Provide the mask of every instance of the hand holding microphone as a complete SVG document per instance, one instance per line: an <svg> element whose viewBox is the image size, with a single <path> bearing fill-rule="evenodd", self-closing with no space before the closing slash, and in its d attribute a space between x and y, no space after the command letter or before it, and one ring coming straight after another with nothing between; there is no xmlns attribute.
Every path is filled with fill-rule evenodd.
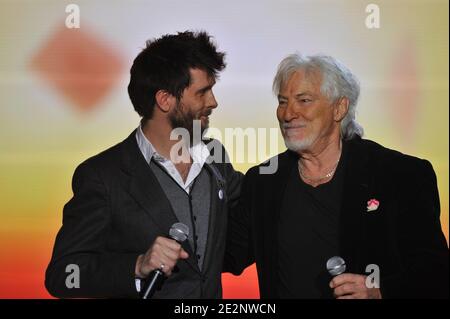
<svg viewBox="0 0 450 319"><path fill-rule="evenodd" d="M156 238L153 244L145 254L138 257L135 271L135 275L140 278L147 278L145 288L141 291L144 299L151 297L161 283L164 276L170 276L174 267L179 259L187 259L189 256L187 252L182 248L181 243L187 239L189 232L189 230L187 226L181 223L175 223L171 228L169 232L169 238L162 237L160 236Z"/></svg>
<svg viewBox="0 0 450 319"><path fill-rule="evenodd" d="M366 284L366 276L358 274L344 273L346 269L346 265L344 259L338 256L333 256L327 262L326 266L330 275L334 277L330 282L329 286L333 289L333 293L337 299L381 299L381 293L379 288L368 288Z"/></svg>

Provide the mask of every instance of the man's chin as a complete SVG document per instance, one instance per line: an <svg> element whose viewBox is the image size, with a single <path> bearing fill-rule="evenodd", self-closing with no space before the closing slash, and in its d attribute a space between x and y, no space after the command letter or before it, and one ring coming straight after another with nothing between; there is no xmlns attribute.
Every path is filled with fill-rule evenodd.
<svg viewBox="0 0 450 319"><path fill-rule="evenodd" d="M200 127L200 136L197 135L199 134L194 134L193 130L190 131L191 141L190 139L191 145L195 145L201 142L203 139L209 127L209 125L208 124L204 124L202 120Z"/></svg>
<svg viewBox="0 0 450 319"><path fill-rule="evenodd" d="M202 136L203 136L205 132L209 127L209 118L202 118L200 121L201 125L200 128L201 126L201 130Z"/></svg>
<svg viewBox="0 0 450 319"><path fill-rule="evenodd" d="M201 128L201 132L200 141L196 141L198 142L202 141L205 136L206 133L209 127L209 125L203 126L202 124Z"/></svg>
<svg viewBox="0 0 450 319"><path fill-rule="evenodd" d="M292 140L288 138L284 138L284 141L287 148L292 151L297 152L303 151L307 149L311 146L312 143L310 139L294 140Z"/></svg>
<svg viewBox="0 0 450 319"><path fill-rule="evenodd" d="M200 118L201 124L202 129L210 127L209 126L209 117L205 117L203 116Z"/></svg>

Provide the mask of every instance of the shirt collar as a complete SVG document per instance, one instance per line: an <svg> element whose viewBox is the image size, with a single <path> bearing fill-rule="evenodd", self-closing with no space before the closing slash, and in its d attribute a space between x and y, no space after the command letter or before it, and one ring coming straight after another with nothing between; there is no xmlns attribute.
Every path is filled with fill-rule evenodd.
<svg viewBox="0 0 450 319"><path fill-rule="evenodd" d="M162 161L166 161L167 159L160 155L149 140L144 134L142 130L142 126L140 124L136 131L136 138L138 146L146 161L148 164L155 156L155 160ZM203 141L189 148L189 152L193 160L193 164L197 164L202 167L210 155L209 149Z"/></svg>

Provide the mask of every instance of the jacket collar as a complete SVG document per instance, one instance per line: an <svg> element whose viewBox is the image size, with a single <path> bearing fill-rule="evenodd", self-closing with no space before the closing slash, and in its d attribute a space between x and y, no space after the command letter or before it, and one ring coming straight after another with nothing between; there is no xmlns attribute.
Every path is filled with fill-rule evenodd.
<svg viewBox="0 0 450 319"><path fill-rule="evenodd" d="M161 234L167 235L169 230L174 223L178 222L177 218L169 201L159 183L156 177L150 168L139 148L136 139L136 129L130 135L122 144L121 161L122 170L128 177L127 187L130 194L140 205L156 225L160 228ZM187 262L197 271L199 271L197 260L187 240L181 244L183 248L189 255Z"/></svg>
<svg viewBox="0 0 450 319"><path fill-rule="evenodd" d="M348 272L360 273L362 268L361 261L363 255L363 217L367 209L366 205L369 198L370 174L370 167L368 150L361 138L358 137L346 142L347 151L344 172L344 185L340 216L339 235L339 244L341 257L346 261Z"/></svg>

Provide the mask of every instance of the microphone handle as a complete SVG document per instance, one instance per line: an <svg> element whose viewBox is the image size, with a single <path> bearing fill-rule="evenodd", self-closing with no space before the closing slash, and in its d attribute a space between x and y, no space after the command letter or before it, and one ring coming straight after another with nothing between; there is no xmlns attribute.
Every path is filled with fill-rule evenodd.
<svg viewBox="0 0 450 319"><path fill-rule="evenodd" d="M153 295L160 283L164 276L164 274L160 269L156 269L158 270L155 270L153 275L150 281L146 286L145 291L143 294L142 299L147 299Z"/></svg>
<svg viewBox="0 0 450 319"><path fill-rule="evenodd" d="M151 298L161 283L162 279L163 281L164 273L159 269L153 271L153 275L151 279L148 283L145 288L145 292L142 295L142 299L146 299ZM175 240L175 241L181 245L183 241L179 241L175 238L169 235L168 238Z"/></svg>

